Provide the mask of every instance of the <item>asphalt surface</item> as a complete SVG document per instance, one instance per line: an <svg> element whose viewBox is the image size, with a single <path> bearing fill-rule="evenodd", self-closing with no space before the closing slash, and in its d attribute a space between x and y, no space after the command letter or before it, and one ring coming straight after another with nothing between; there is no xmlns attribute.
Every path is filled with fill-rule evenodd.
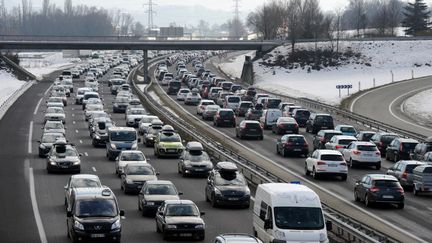
<svg viewBox="0 0 432 243"><path fill-rule="evenodd" d="M162 236L156 232L154 218L141 216L137 206L137 195L125 195L120 189L120 179L115 175L114 162L106 160L104 148L94 148L91 144L87 124L84 120L84 113L80 105L73 105L73 94L65 108L67 129L66 138L77 146L78 153L83 153L81 169L81 173L95 174L99 176L103 184L110 187L114 192L119 202L119 207L125 210L127 216L122 222L122 242L162 242ZM66 213L63 205L64 195L64 187L70 174L46 174L46 160L37 157L38 142L42 134L41 130L45 105L44 99L35 117L33 113L36 104L41 95L35 96L34 93L26 92L30 96L21 104L28 109L22 112L26 114L28 121L18 128L23 128L23 133L27 133L29 128L29 120L33 120L34 124L32 144L33 153L29 156L30 164L34 169L34 173L38 205L48 242L69 242L66 236ZM159 179L170 180L175 184L178 190L184 193L180 198L193 200L201 210L207 213L203 217L206 224L206 242L211 242L217 234L232 232L252 233L252 214L251 209L212 208L210 204L205 201L204 191L206 178L184 178L177 174L177 159L159 159L153 156L153 149L144 147L141 142L140 148L158 172L160 172ZM11 234L16 234L20 233L24 236L31 233L25 240L20 240L16 242L35 242L38 238L37 231L34 230L34 222L28 221L29 227L22 233L22 225L14 224L14 228L10 230ZM109 93L109 89L106 83L102 83L99 90L104 102L105 108L108 112L112 113L112 103L115 97ZM117 126L125 126L124 114L111 114ZM23 209L23 222L27 218L33 219L33 214L30 205ZM14 190L24 198L28 198L29 194L25 182L22 189ZM38 89L38 94L42 94L50 84L46 83ZM27 137L23 135L21 139L14 144L27 144ZM12 156L19 151L11 148ZM16 212L11 205L8 212ZM22 180L19 175L14 175L18 180ZM99 81L107 81L106 76ZM27 148L24 146L22 150L26 152ZM180 242L190 242L188 239ZM22 163L19 167L22 172ZM7 127L1 126L1 128L7 129ZM2 193L3 197L8 193ZM84 85L79 83L75 86ZM13 123L13 118L9 124ZM10 147L15 147L11 143Z"/></svg>
<svg viewBox="0 0 432 243"><path fill-rule="evenodd" d="M351 111L374 119L399 128L426 136L432 136L432 128L428 127L404 113L402 106L403 102L410 97L422 91L432 88L432 77L426 77L417 79L399 82L389 85L377 88L365 93L352 101L349 107L351 107Z"/></svg>
<svg viewBox="0 0 432 243"><path fill-rule="evenodd" d="M349 169L349 174L347 182L343 182L337 179L323 179L318 181L319 184L337 195L341 196L374 214L411 233L429 242L432 242L432 227L429 222L432 215L432 208L430 205L431 196L414 197L412 192L406 192L405 209L399 210L394 207L385 205L378 205L372 208L365 207L364 204L354 202L353 195L353 189L356 181L362 178L365 174L372 173L385 173L394 163L386 160L382 158L382 167L379 172L373 168L361 168ZM302 175L303 179L313 181L312 178L304 175L304 166L305 158L292 157L286 158L276 154L276 140L281 136L273 134L269 129L264 132L264 141L250 140L241 140L235 137L235 128L215 128L212 121L202 121L212 127L226 134L249 148ZM176 96L172 94L171 98L189 112L191 115L196 116L196 106L185 106L183 102L176 100ZM313 136L305 131L302 127L299 132L306 137L310 145L312 145ZM346 124L346 122L342 122L336 118L335 125L340 124ZM244 118L237 118L238 123ZM211 71L217 73L215 69ZM174 74L175 70L171 69Z"/></svg>

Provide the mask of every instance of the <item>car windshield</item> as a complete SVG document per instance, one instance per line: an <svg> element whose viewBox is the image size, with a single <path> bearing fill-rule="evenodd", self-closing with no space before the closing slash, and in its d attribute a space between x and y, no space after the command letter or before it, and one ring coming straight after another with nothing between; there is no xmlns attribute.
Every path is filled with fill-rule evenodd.
<svg viewBox="0 0 432 243"><path fill-rule="evenodd" d="M100 97L96 94L85 94L84 96L84 100L87 100L91 98L98 98Z"/></svg>
<svg viewBox="0 0 432 243"><path fill-rule="evenodd" d="M215 184L218 186L246 186L247 184L244 178L239 172L234 172L236 173L223 173L223 177L220 173L215 175Z"/></svg>
<svg viewBox="0 0 432 243"><path fill-rule="evenodd" d="M196 207L193 205L181 204L183 205L167 205L166 212L166 216L199 216L199 213Z"/></svg>
<svg viewBox="0 0 432 243"><path fill-rule="evenodd" d="M405 171L407 173L411 173L409 174L413 173L413 169L420 165L421 164L409 164L408 166L407 164Z"/></svg>
<svg viewBox="0 0 432 243"><path fill-rule="evenodd" d="M114 85L121 85L127 82L124 81L126 80L115 80L111 83Z"/></svg>
<svg viewBox="0 0 432 243"><path fill-rule="evenodd" d="M121 158L122 161L144 161L145 159L144 155L141 153L122 153Z"/></svg>
<svg viewBox="0 0 432 243"><path fill-rule="evenodd" d="M252 106L252 103L242 103L241 102L240 107L244 108L248 108Z"/></svg>
<svg viewBox="0 0 432 243"><path fill-rule="evenodd" d="M143 109L139 109L135 110L131 110L130 114L137 115L145 115L146 113L147 112Z"/></svg>
<svg viewBox="0 0 432 243"><path fill-rule="evenodd" d="M148 186L145 191L145 194L150 195L176 195L178 194L176 190L173 185L169 184L155 184L153 185L148 185Z"/></svg>
<svg viewBox="0 0 432 243"><path fill-rule="evenodd" d="M354 133L356 132L354 128L352 127L342 127L340 128L341 132Z"/></svg>
<svg viewBox="0 0 432 243"><path fill-rule="evenodd" d="M381 138L382 141L386 143L389 143L399 136L395 135L383 135Z"/></svg>
<svg viewBox="0 0 432 243"><path fill-rule="evenodd" d="M413 150L417 144L418 143L402 143L403 150L404 149L409 150Z"/></svg>
<svg viewBox="0 0 432 243"><path fill-rule="evenodd" d="M344 160L342 156L343 155L329 154L323 154L325 155L321 155L321 160L332 161L344 161Z"/></svg>
<svg viewBox="0 0 432 243"><path fill-rule="evenodd" d="M147 166L128 166L128 168L126 170L126 174L129 175L154 175L155 173L153 169L151 167Z"/></svg>
<svg viewBox="0 0 432 243"><path fill-rule="evenodd" d="M305 143L305 141L304 137L296 136L291 136L293 137L289 137L288 141L294 143L301 143L301 144Z"/></svg>
<svg viewBox="0 0 432 243"><path fill-rule="evenodd" d="M202 151L200 155L193 154L193 155L189 153L187 153L184 159L187 160L189 160L191 162L197 162L210 161L210 159L206 152Z"/></svg>
<svg viewBox="0 0 432 243"><path fill-rule="evenodd" d="M388 180L374 180L374 186L379 187L390 187L394 188L397 187L395 188L401 187L398 181Z"/></svg>
<svg viewBox="0 0 432 243"><path fill-rule="evenodd" d="M233 117L234 115L233 111L220 111L219 113L220 117Z"/></svg>
<svg viewBox="0 0 432 243"><path fill-rule="evenodd" d="M141 123L150 123L154 120L159 119L156 117L144 117L141 119Z"/></svg>
<svg viewBox="0 0 432 243"><path fill-rule="evenodd" d="M61 138L64 136L61 134L44 134L42 138L42 143L51 143L55 142L57 138Z"/></svg>
<svg viewBox="0 0 432 243"><path fill-rule="evenodd" d="M334 136L337 135L341 135L341 133L327 133L324 135L325 139L329 140L330 139Z"/></svg>
<svg viewBox="0 0 432 243"><path fill-rule="evenodd" d="M63 157L74 157L78 156L78 154L75 149L71 148L73 147L65 146L56 146L53 154L54 156Z"/></svg>
<svg viewBox="0 0 432 243"><path fill-rule="evenodd" d="M64 129L64 127L62 123L46 123L45 128L46 129Z"/></svg>
<svg viewBox="0 0 432 243"><path fill-rule="evenodd" d="M207 106L206 109L208 111L217 111L219 108L220 107L212 106Z"/></svg>
<svg viewBox="0 0 432 243"><path fill-rule="evenodd" d="M60 109L53 107L49 107L48 109L47 107L46 113L53 113L60 114L64 114L64 110L60 108Z"/></svg>
<svg viewBox="0 0 432 243"><path fill-rule="evenodd" d="M175 133L169 133L163 132L165 133L161 133L160 140L162 142L180 142L181 140L179 135Z"/></svg>
<svg viewBox="0 0 432 243"><path fill-rule="evenodd" d="M151 127L148 132L148 134L156 135L161 131L162 127Z"/></svg>
<svg viewBox="0 0 432 243"><path fill-rule="evenodd" d="M316 119L317 122L324 122L329 123L333 122L333 120L331 116L317 116Z"/></svg>
<svg viewBox="0 0 432 243"><path fill-rule="evenodd" d="M303 110L299 110L296 112L296 116L301 117L309 117L310 113L309 111Z"/></svg>
<svg viewBox="0 0 432 243"><path fill-rule="evenodd" d="M111 141L135 141L136 139L136 132L132 131L114 131L110 133L110 137Z"/></svg>
<svg viewBox="0 0 432 243"><path fill-rule="evenodd" d="M75 188L79 188L96 187L100 187L102 186L99 180L95 179L83 178L76 178L71 181L71 185L70 186Z"/></svg>
<svg viewBox="0 0 432 243"><path fill-rule="evenodd" d="M117 103L128 103L129 101L130 100L126 97L117 97L116 100Z"/></svg>
<svg viewBox="0 0 432 243"><path fill-rule="evenodd" d="M375 133L364 133L363 136L362 140L367 141L369 141L372 137L374 134Z"/></svg>
<svg viewBox="0 0 432 243"><path fill-rule="evenodd" d="M363 151L376 151L378 150L376 146L370 145L358 145L357 148L358 150Z"/></svg>
<svg viewBox="0 0 432 243"><path fill-rule="evenodd" d="M179 82L171 82L170 81L169 86L174 87L181 87L181 83Z"/></svg>
<svg viewBox="0 0 432 243"><path fill-rule="evenodd" d="M89 106L86 106L86 110L89 111L102 111L103 109L103 107L99 105L93 105Z"/></svg>
<svg viewBox="0 0 432 243"><path fill-rule="evenodd" d="M352 142L353 142L353 140L347 139L342 139L338 141L338 144L343 145L347 145Z"/></svg>
<svg viewBox="0 0 432 243"><path fill-rule="evenodd" d="M49 98L48 102L62 102L62 98L58 97L53 97Z"/></svg>
<svg viewBox="0 0 432 243"><path fill-rule="evenodd" d="M111 199L91 199L89 200L78 200L76 204L75 210L75 214L76 216L81 218L90 217L113 217L117 216L117 207L115 201Z"/></svg>
<svg viewBox="0 0 432 243"><path fill-rule="evenodd" d="M303 207L274 207L274 215L276 226L281 229L307 230L316 230L324 228L324 223L321 208Z"/></svg>

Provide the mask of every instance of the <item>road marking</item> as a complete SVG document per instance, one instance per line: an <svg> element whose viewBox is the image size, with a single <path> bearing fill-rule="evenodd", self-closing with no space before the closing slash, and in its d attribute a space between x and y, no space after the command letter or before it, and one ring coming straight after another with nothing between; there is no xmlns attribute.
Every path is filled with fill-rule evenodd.
<svg viewBox="0 0 432 243"><path fill-rule="evenodd" d="M86 152L83 154L87 157L88 157L88 153Z"/></svg>
<svg viewBox="0 0 432 243"><path fill-rule="evenodd" d="M416 127L421 128L425 130L430 131L432 132L432 129L431 129L406 120L398 116L393 112L392 107L397 101L403 97L408 95L409 94L417 92L421 90L426 90L429 88L424 87L422 88L420 88L401 95L394 99L390 104L388 108L389 111L392 116L401 121ZM402 102L401 107L403 104ZM403 112L403 109L402 110Z"/></svg>
<svg viewBox="0 0 432 243"><path fill-rule="evenodd" d="M33 121L30 121L29 129L28 142L28 153L31 154L32 154L32 142L33 126Z"/></svg>
<svg viewBox="0 0 432 243"><path fill-rule="evenodd" d="M34 179L33 168L29 167L29 180L30 194L32 206L36 223L41 243L48 243L47 239L42 221L38 207L37 201L36 198L35 188Z"/></svg>
<svg viewBox="0 0 432 243"><path fill-rule="evenodd" d="M73 124L76 124L76 121L73 121Z"/></svg>
<svg viewBox="0 0 432 243"><path fill-rule="evenodd" d="M92 169L94 172L98 172L97 171L95 167L92 167Z"/></svg>
<svg viewBox="0 0 432 243"><path fill-rule="evenodd" d="M48 87L48 89L44 92L44 96L45 94L46 96L49 91L53 86L53 83L52 85Z"/></svg>
<svg viewBox="0 0 432 243"><path fill-rule="evenodd" d="M72 112L74 109L75 108L71 108Z"/></svg>
<svg viewBox="0 0 432 243"><path fill-rule="evenodd" d="M74 115L76 114L72 114L72 117L76 116Z"/></svg>
<svg viewBox="0 0 432 243"><path fill-rule="evenodd" d="M74 131L77 133L80 131L76 130Z"/></svg>
<svg viewBox="0 0 432 243"><path fill-rule="evenodd" d="M79 140L80 144L82 144L84 142L81 140Z"/></svg>
<svg viewBox="0 0 432 243"><path fill-rule="evenodd" d="M34 115L36 115L38 111L40 105L43 99L43 97L41 98L40 99L37 104L34 111Z"/></svg>

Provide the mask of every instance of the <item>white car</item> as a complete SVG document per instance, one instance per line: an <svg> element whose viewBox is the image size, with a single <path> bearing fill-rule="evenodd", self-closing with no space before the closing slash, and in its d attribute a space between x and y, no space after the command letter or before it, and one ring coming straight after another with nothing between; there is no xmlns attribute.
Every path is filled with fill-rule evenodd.
<svg viewBox="0 0 432 243"><path fill-rule="evenodd" d="M85 112L85 121L89 121L88 120L92 113L99 112L104 112L104 108L102 104L87 104L86 107L84 114Z"/></svg>
<svg viewBox="0 0 432 243"><path fill-rule="evenodd" d="M126 151L122 151L116 159L115 166L116 174L120 177L121 175L124 171L124 167L129 163L147 163L147 160L145 156L142 151L136 150L124 150Z"/></svg>
<svg viewBox="0 0 432 243"><path fill-rule="evenodd" d="M143 108L131 108L126 115L126 126L131 127L138 127L138 125L141 119L147 115L147 111Z"/></svg>
<svg viewBox="0 0 432 243"><path fill-rule="evenodd" d="M184 102L185 105L195 105L199 104L200 100L201 102L201 97L199 93L195 92L192 92L187 94L185 99Z"/></svg>
<svg viewBox="0 0 432 243"><path fill-rule="evenodd" d="M64 125L66 121L65 118L65 113L62 107L48 107L45 112L44 118L44 122L47 122L48 120L53 121L61 121Z"/></svg>
<svg viewBox="0 0 432 243"><path fill-rule="evenodd" d="M142 117L138 125L138 131L140 135L142 135L147 132L148 129L151 125L153 120L159 120L158 116L146 115Z"/></svg>
<svg viewBox="0 0 432 243"><path fill-rule="evenodd" d="M356 138L352 136L340 135L335 135L337 136L333 136L330 141L325 144L325 148L331 150L336 150L342 153L342 152L347 146L349 144L352 142L357 141L357 139Z"/></svg>
<svg viewBox="0 0 432 243"><path fill-rule="evenodd" d="M200 115L202 114L205 109L206 106L209 105L216 105L214 101L213 100L203 99L205 100L201 100L200 102L197 106L197 114Z"/></svg>
<svg viewBox="0 0 432 243"><path fill-rule="evenodd" d="M92 89L87 87L80 87L82 88L78 88L77 91L75 98L75 104L82 104L82 101L85 93L88 92L92 91Z"/></svg>
<svg viewBox="0 0 432 243"><path fill-rule="evenodd" d="M186 88L182 88L178 91L177 96L177 100L182 101L184 101L187 95L187 94L191 92L190 89Z"/></svg>
<svg viewBox="0 0 432 243"><path fill-rule="evenodd" d="M331 150L315 150L311 156L306 159L305 166L305 175L312 175L313 179L318 179L321 175L325 175L340 176L344 182L347 178L348 172L348 168L343 156L339 151Z"/></svg>
<svg viewBox="0 0 432 243"><path fill-rule="evenodd" d="M90 188L99 187L103 187L98 176L97 175L87 174L78 174L76 175L72 175L65 186L64 185L65 193L65 197L64 202L66 207L69 209L71 205L70 204L70 200L72 195L72 191L76 188L87 188L92 187Z"/></svg>
<svg viewBox="0 0 432 243"><path fill-rule="evenodd" d="M62 122L60 121L52 121L48 120L45 124L43 128L43 133L62 133L64 136L65 134L65 128Z"/></svg>
<svg viewBox="0 0 432 243"><path fill-rule="evenodd" d="M378 171L381 167L381 154L377 147L374 143L369 142L355 141L357 142L352 142L344 149L342 153L349 166L352 168L357 165L371 166L375 166Z"/></svg>
<svg viewBox="0 0 432 243"><path fill-rule="evenodd" d="M85 81L85 87L90 88L95 92L98 92L99 86L99 85L98 81L97 81L93 79L89 79Z"/></svg>

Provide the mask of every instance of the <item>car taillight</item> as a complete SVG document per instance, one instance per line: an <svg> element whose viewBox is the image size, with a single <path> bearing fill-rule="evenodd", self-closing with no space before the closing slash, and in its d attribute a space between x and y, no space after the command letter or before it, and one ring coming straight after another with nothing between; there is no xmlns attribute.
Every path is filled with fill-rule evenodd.
<svg viewBox="0 0 432 243"><path fill-rule="evenodd" d="M297 123L293 126L296 128L300 127L299 126Z"/></svg>
<svg viewBox="0 0 432 243"><path fill-rule="evenodd" d="M326 165L326 162L322 161L318 161L317 164L318 165Z"/></svg>
<svg viewBox="0 0 432 243"><path fill-rule="evenodd" d="M338 149L344 148L344 146L340 145L336 145L335 148Z"/></svg>
<svg viewBox="0 0 432 243"><path fill-rule="evenodd" d="M380 140L379 145L381 148L383 145L383 144Z"/></svg>
<svg viewBox="0 0 432 243"><path fill-rule="evenodd" d="M399 151L403 151L403 145L401 143L399 150Z"/></svg>
<svg viewBox="0 0 432 243"><path fill-rule="evenodd" d="M376 153L375 154L379 156L381 155L380 151L376 151Z"/></svg>
<svg viewBox="0 0 432 243"><path fill-rule="evenodd" d="M285 146L292 146L294 144L291 142L287 142L286 141Z"/></svg>
<svg viewBox="0 0 432 243"><path fill-rule="evenodd" d="M303 145L303 147L307 147L306 148L308 147L308 143L306 141Z"/></svg>
<svg viewBox="0 0 432 243"><path fill-rule="evenodd" d="M283 124L278 124L278 128L284 128Z"/></svg>
<svg viewBox="0 0 432 243"><path fill-rule="evenodd" d="M323 143L325 142L325 138L323 137L319 139L321 140L320 141Z"/></svg>
<svg viewBox="0 0 432 243"><path fill-rule="evenodd" d="M357 150L355 150L354 149L353 154L357 155L361 154L361 152Z"/></svg>
<svg viewBox="0 0 432 243"><path fill-rule="evenodd" d="M343 162L339 164L342 166L347 166L346 162Z"/></svg>
<svg viewBox="0 0 432 243"><path fill-rule="evenodd" d="M404 195L404 189L401 187L400 187L395 190L403 195Z"/></svg>
<svg viewBox="0 0 432 243"><path fill-rule="evenodd" d="M406 173L408 172L404 172L401 176L402 178L407 179L408 174Z"/></svg>
<svg viewBox="0 0 432 243"><path fill-rule="evenodd" d="M370 192L378 192L380 189L377 187L372 187L371 189L370 187Z"/></svg>

